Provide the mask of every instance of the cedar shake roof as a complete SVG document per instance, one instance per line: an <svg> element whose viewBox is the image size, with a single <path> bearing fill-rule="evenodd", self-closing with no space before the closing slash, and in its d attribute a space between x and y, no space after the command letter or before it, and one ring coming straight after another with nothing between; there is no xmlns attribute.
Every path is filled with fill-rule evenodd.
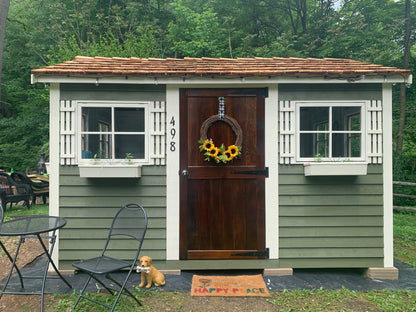
<svg viewBox="0 0 416 312"><path fill-rule="evenodd" d="M124 58L90 57L78 56L74 60L33 70L31 74L38 75L87 76L125 76L148 77L247 77L267 77L280 76L303 77L319 76L342 77L369 76L395 76L400 75L404 77L411 76L411 71L346 59L326 58L322 59L308 58L282 58L278 57L268 58L239 58L235 59L221 58L189 58L179 59L169 58L165 59L147 58Z"/></svg>

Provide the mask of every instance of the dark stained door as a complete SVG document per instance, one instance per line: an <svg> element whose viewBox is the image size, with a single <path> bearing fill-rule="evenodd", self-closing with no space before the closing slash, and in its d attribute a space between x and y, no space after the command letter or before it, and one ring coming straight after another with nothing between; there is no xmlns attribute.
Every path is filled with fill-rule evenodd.
<svg viewBox="0 0 416 312"><path fill-rule="evenodd" d="M180 172L181 178L180 193L180 259L232 259L265 258L255 252L265 251L265 223L264 126L264 105L265 89L182 89L180 95ZM205 156L199 149L202 125L211 117L219 114L220 98L223 98L225 116L233 118L241 131L237 131L234 124L220 120L210 123L210 127L202 127L208 139L212 139L215 146L223 144L226 148L235 143L238 136L242 139L242 149L241 156L226 163L205 160Z"/></svg>

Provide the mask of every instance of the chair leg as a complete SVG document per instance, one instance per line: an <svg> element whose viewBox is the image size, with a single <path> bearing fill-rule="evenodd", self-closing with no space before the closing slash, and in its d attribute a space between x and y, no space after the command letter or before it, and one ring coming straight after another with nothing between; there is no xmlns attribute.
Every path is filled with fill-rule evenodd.
<svg viewBox="0 0 416 312"><path fill-rule="evenodd" d="M102 286L112 295L114 295L114 291L116 291L108 287L99 279L93 275L91 274L90 276Z"/></svg>
<svg viewBox="0 0 416 312"><path fill-rule="evenodd" d="M91 280L92 279L96 281L106 289L111 295L115 294L113 289L108 288L102 281L91 274L88 274L88 278L76 301L73 306L72 310L70 311L74 311L79 302L81 298L83 298L101 305L111 309L111 312L113 312L117 304L120 297L123 292L125 292L136 301L139 306L142 306L141 302L128 290L126 286L129 278L130 278L131 272L129 272L128 275L124 281L123 284L121 284L115 280L108 274L105 277L110 280L116 284L120 287L120 291L119 289L118 292L114 302L112 306L109 306L105 304L88 297L84 296L84 293L88 285Z"/></svg>
<svg viewBox="0 0 416 312"><path fill-rule="evenodd" d="M108 275L106 275L106 279L107 278L116 284L120 287L119 295L121 295L123 291L124 291L137 302L139 306L142 306L141 302L125 287L131 274L129 272L129 275L125 280L123 284L124 285L122 285L112 278L111 277L108 273ZM117 302L117 300L112 307L114 308ZM119 298L115 299L118 300L118 299Z"/></svg>
<svg viewBox="0 0 416 312"><path fill-rule="evenodd" d="M84 285L84 286L81 291L76 301L73 306L71 311L73 311L75 309L83 295L91 279L91 277L89 274L86 282Z"/></svg>

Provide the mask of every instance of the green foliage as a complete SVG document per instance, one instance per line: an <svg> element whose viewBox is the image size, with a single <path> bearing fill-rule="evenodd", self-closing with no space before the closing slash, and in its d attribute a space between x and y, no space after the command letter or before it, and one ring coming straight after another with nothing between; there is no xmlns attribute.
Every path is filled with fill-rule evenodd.
<svg viewBox="0 0 416 312"><path fill-rule="evenodd" d="M76 55L118 57L276 57L327 57L348 58L391 66L401 66L403 57L404 1L380 0L354 0L350 1L332 0L287 0L283 1L233 0L139 0L12 0L10 6L7 24L3 64L2 100L6 105L5 118L0 115L0 131L12 133L0 133L0 166L20 168L33 165L40 152L48 149L47 142L48 122L46 122L48 98L43 86L30 86L30 69L73 59ZM416 164L415 122L416 118L416 83L407 88L407 116L402 159L395 161L395 179L404 180L413 177ZM394 89L393 109L394 131L396 136L399 112L398 89L398 85ZM410 64L411 68L415 67L415 38L413 35ZM416 4L412 1L412 27L414 32ZM31 125L26 131L22 125ZM16 129L23 132L19 135L15 134ZM42 125L35 130L33 124ZM13 123L15 130L9 130ZM33 139L32 145L26 142Z"/></svg>
<svg viewBox="0 0 416 312"><path fill-rule="evenodd" d="M139 2L129 1L116 1L107 7L98 0L79 0L66 3L64 1L50 4L55 13L51 15L50 31L58 44L51 47L47 58L51 64L73 59L76 55L114 57L158 57L161 53L159 40L161 30L158 25L145 24L146 19L140 20L141 15L136 14L144 8Z"/></svg>
<svg viewBox="0 0 416 312"><path fill-rule="evenodd" d="M4 169L9 170L13 168L20 171L25 171L27 166L34 169L40 157L40 152L42 151L48 154L47 148L49 139L49 127L48 94L48 90L39 90L34 89L27 90L26 99L26 103L20 104L23 112L15 117L5 118L0 117L0 157L1 161L0 166Z"/></svg>
<svg viewBox="0 0 416 312"><path fill-rule="evenodd" d="M174 3L172 3L173 11L173 18L168 27L167 41L169 42L173 56L181 58L186 56L193 57L222 57L229 56L227 52L228 42L227 32L222 28L217 15L211 8L204 6L204 10L200 13L192 10L191 8L184 6L181 0Z"/></svg>

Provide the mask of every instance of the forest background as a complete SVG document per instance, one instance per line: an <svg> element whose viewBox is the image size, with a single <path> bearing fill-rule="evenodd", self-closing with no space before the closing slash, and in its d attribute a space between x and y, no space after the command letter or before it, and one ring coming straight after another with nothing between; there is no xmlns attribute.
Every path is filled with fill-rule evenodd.
<svg viewBox="0 0 416 312"><path fill-rule="evenodd" d="M33 169L39 159L39 153L49 153L49 85L30 84L30 73L32 69L71 60L76 56L137 57L149 58L218 57L232 58L243 57L282 57L345 58L402 68L415 69L415 27L416 1L410 0L0 0L0 16L8 11L5 32L1 77L0 108L0 169L24 171L28 167ZM416 83L410 85L398 84L393 87L394 155L394 179L400 181L416 181Z"/></svg>

